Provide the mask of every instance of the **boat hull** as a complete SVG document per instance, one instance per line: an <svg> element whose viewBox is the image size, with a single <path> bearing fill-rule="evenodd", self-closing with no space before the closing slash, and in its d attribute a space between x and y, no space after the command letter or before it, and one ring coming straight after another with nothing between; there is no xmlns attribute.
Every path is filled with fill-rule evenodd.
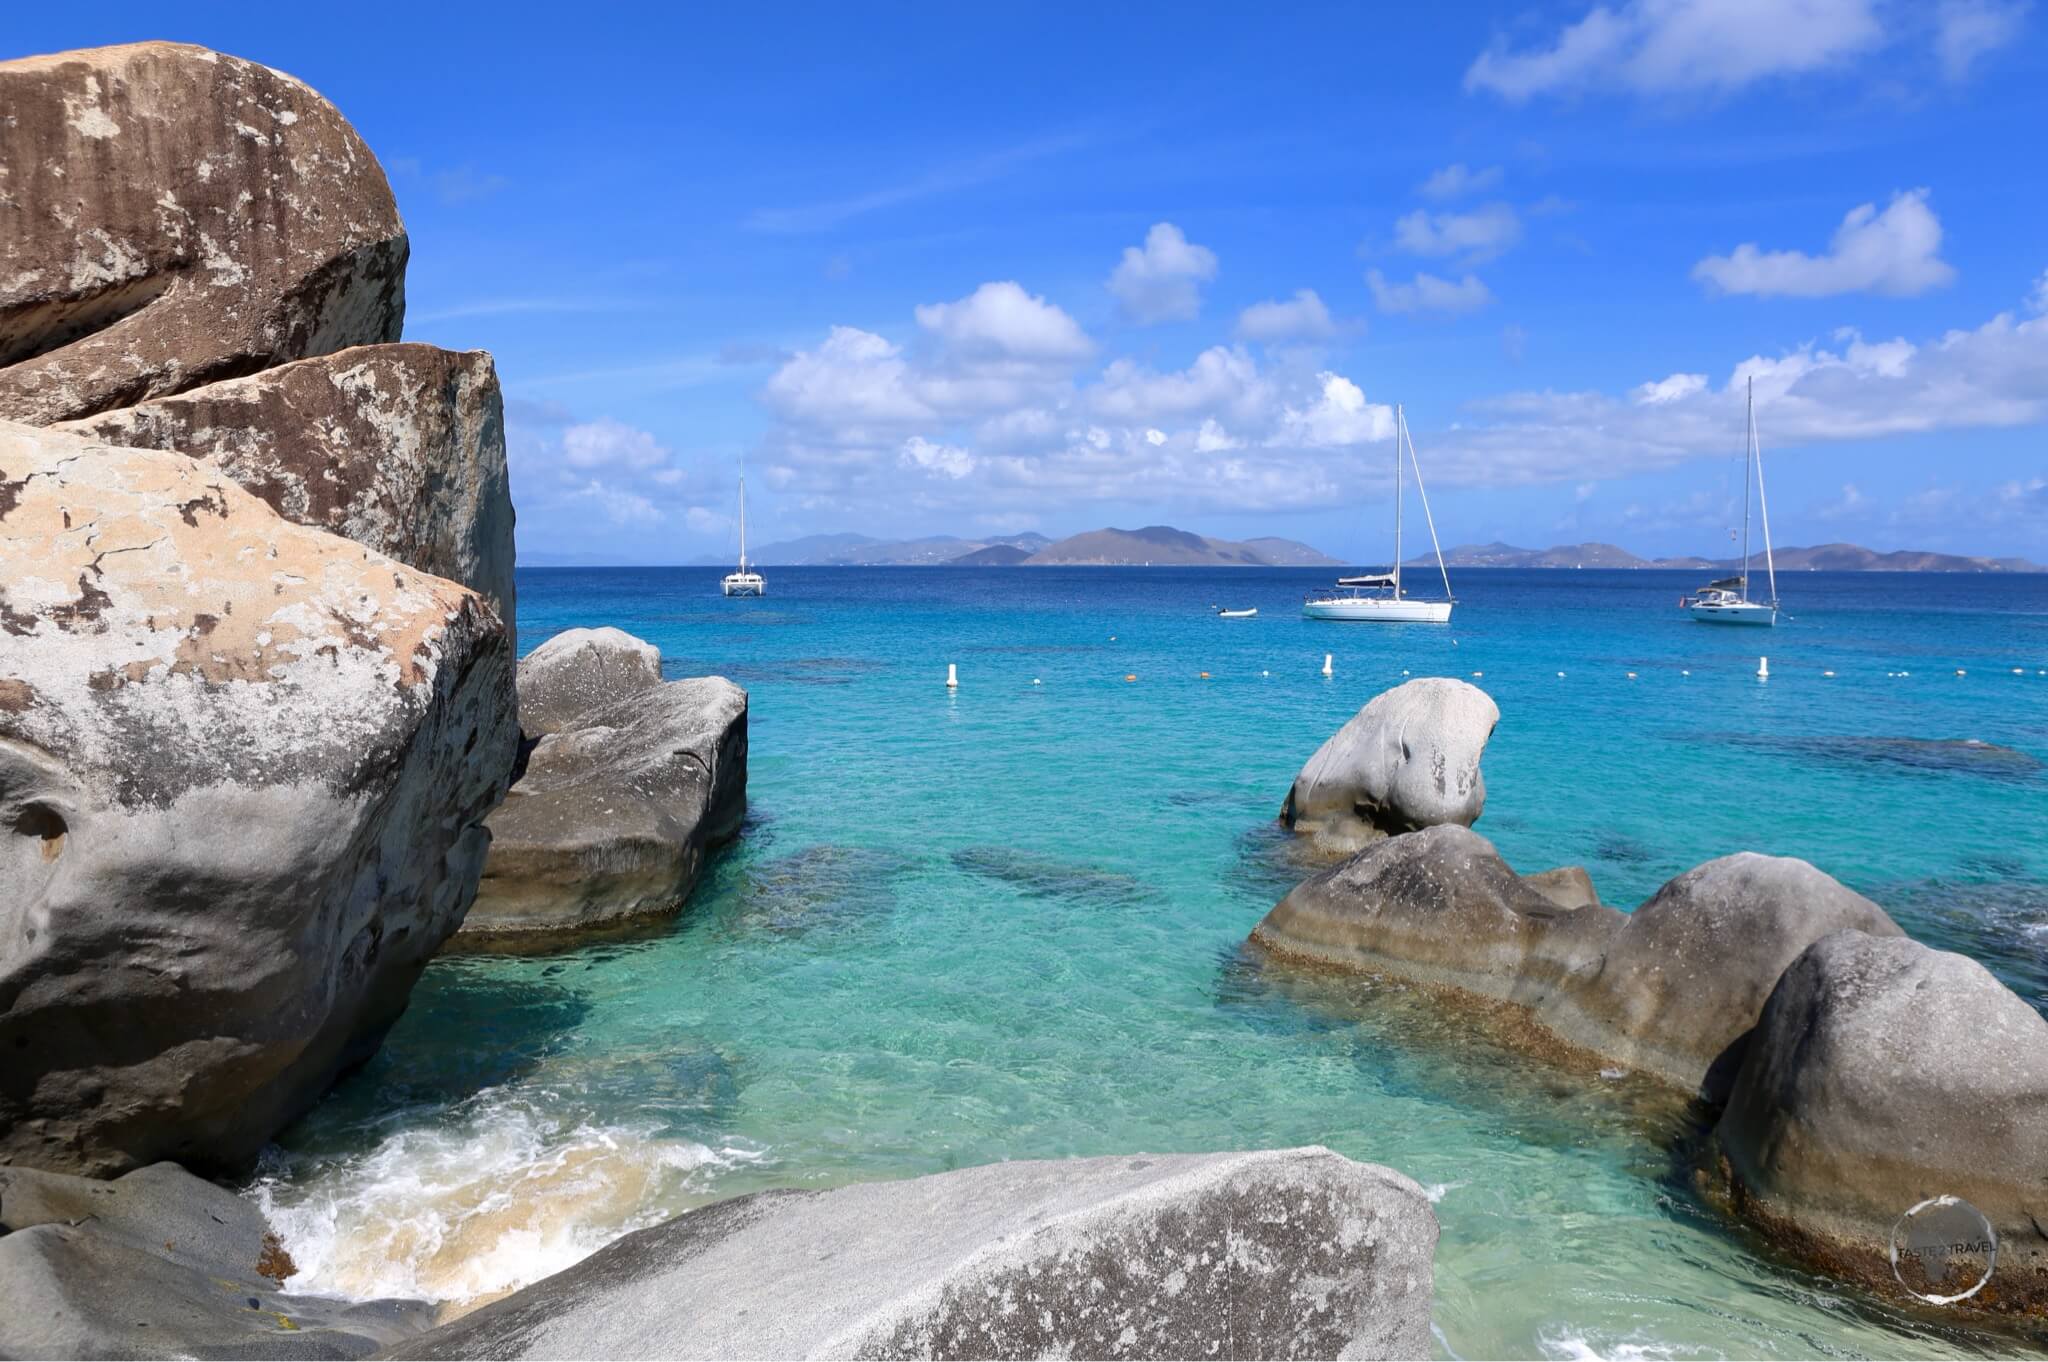
<svg viewBox="0 0 2048 1362"><path fill-rule="evenodd" d="M1343 622L1401 622L1448 623L1453 602L1445 601L1334 598L1308 601L1303 604L1303 616L1312 619Z"/></svg>
<svg viewBox="0 0 2048 1362"><path fill-rule="evenodd" d="M1689 607L1690 615L1697 621L1717 624L1758 627L1775 626L1777 612L1773 606L1751 602L1727 605L1696 603Z"/></svg>
<svg viewBox="0 0 2048 1362"><path fill-rule="evenodd" d="M765 581L760 575L752 573L736 574L727 575L721 582L722 594L728 597L758 597L765 596Z"/></svg>

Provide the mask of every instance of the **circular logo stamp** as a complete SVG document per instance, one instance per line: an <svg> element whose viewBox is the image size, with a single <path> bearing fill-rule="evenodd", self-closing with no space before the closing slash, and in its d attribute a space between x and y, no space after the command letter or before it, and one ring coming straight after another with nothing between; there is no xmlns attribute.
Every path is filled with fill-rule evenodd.
<svg viewBox="0 0 2048 1362"><path fill-rule="evenodd" d="M1987 1218L1974 1206L1958 1197L1945 1195L1927 1199L1907 1210L1892 1227L1889 1247L1892 1270L1900 1285L1915 1297L1933 1304L1952 1304L1972 1297L1989 1281L1996 1263L1997 1235Z"/></svg>

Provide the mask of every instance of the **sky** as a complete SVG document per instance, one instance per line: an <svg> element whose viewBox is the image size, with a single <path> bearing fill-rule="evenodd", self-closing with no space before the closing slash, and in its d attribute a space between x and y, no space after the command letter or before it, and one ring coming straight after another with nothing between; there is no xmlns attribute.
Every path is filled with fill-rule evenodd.
<svg viewBox="0 0 2048 1362"><path fill-rule="evenodd" d="M1386 558L1396 404L1401 404L1445 543L1612 541L1642 554L1725 553L1740 512L1745 385L1753 380L1774 541L2048 556L2048 16L2025 0L1689 0L1398 6L951 6L441 7L133 6L31 6L0 22L5 56L157 37L197 42L291 72L338 104L384 163L412 236L406 338L494 353L502 376L523 561L672 562L732 552L737 478L746 467L749 542L847 530L887 538L1170 524L1224 537L1291 536L1357 562Z"/></svg>

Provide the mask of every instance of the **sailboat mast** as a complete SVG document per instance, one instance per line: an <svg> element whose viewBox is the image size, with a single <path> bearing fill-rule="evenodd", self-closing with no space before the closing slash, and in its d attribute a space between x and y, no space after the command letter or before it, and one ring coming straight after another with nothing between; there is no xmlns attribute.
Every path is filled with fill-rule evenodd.
<svg viewBox="0 0 2048 1362"><path fill-rule="evenodd" d="M1778 598L1775 580L1775 570L1769 523L1767 498L1761 460L1760 440L1757 434L1752 406L1750 418L1750 442L1754 457L1758 504L1759 508L1770 592L1769 601L1774 611L1777 607Z"/></svg>
<svg viewBox="0 0 2048 1362"><path fill-rule="evenodd" d="M1395 456L1396 474L1396 489L1394 559L1392 569L1394 600L1401 600L1402 536L1402 493L1404 481L1403 448L1406 436L1404 408L1397 403L1397 436Z"/></svg>
<svg viewBox="0 0 2048 1362"><path fill-rule="evenodd" d="M745 538L745 511L744 474L742 470L739 481L739 551L738 572L745 573L747 569Z"/></svg>
<svg viewBox="0 0 2048 1362"><path fill-rule="evenodd" d="M1747 399L1745 461L1745 486L1743 516L1743 558L1741 584L1741 600L1748 602L1748 576L1750 568L1750 490L1753 473L1755 451L1752 377L1747 380L1748 395Z"/></svg>

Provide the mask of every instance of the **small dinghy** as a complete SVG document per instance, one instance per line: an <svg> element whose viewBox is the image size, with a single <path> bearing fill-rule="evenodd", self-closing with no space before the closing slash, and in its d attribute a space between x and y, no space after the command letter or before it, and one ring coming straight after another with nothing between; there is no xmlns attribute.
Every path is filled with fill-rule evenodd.
<svg viewBox="0 0 2048 1362"><path fill-rule="evenodd" d="M1257 607L1237 610L1216 607L1216 613L1219 618L1231 619L1256 617L1258 613Z"/></svg>

